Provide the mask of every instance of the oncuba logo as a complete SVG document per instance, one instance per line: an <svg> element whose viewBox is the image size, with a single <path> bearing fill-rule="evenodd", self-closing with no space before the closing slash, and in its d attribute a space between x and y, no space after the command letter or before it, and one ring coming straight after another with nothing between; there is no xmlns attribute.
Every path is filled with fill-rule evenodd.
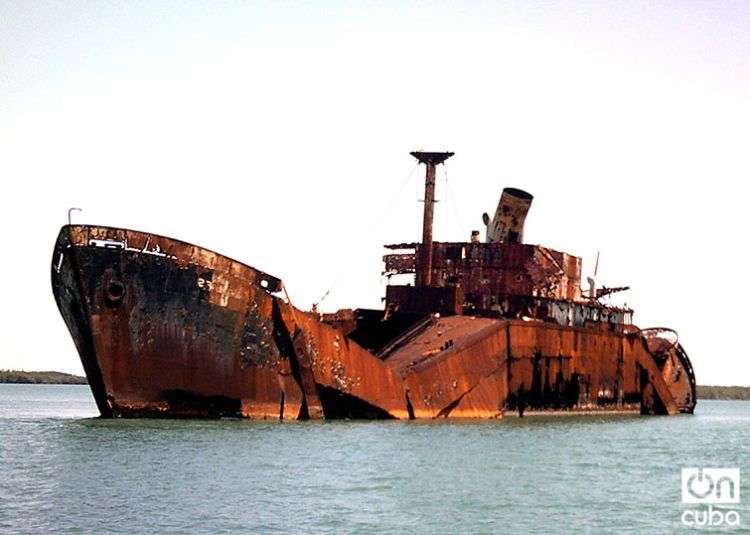
<svg viewBox="0 0 750 535"><path fill-rule="evenodd" d="M741 521L740 515L735 509L713 508L714 504L740 504L740 468L682 468L682 504L691 504L708 505L704 508L692 509L685 510L682 514L681 518L683 525L696 527L711 526L722 526L735 527L740 525Z"/></svg>

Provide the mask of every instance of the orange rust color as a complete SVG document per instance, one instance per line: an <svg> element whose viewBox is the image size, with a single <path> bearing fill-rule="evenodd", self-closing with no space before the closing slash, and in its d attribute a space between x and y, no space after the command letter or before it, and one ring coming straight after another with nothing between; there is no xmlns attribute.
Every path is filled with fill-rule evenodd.
<svg viewBox="0 0 750 535"><path fill-rule="evenodd" d="M101 415L109 417L237 417L285 420L335 418L501 418L505 413L622 411L664 415L692 411L695 405L695 378L684 348L658 328L647 336L629 322L633 311L601 305L595 298L581 298L579 258L538 246L515 243L434 243L429 263L420 258L419 244L398 244L391 248L414 248L413 254L386 257L386 268L396 273L416 273L429 266L428 287L388 286L385 310L346 310L324 315L294 308L278 278L209 250L177 240L143 232L94 226L68 226L61 228L52 259L52 285L57 304L75 342ZM510 218L492 239L521 238L524 221Z"/></svg>

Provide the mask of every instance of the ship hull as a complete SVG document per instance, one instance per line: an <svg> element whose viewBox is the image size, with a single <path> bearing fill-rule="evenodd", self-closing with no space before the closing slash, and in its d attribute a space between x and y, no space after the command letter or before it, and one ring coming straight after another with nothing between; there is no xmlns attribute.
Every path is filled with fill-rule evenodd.
<svg viewBox="0 0 750 535"><path fill-rule="evenodd" d="M73 338L102 417L238 417L267 419L372 418L497 418L510 411L521 414L539 411L587 412L608 411L668 414L693 411L695 390L679 397L669 388L679 362L672 358L669 371L661 369L638 333L615 333L560 327L544 323L463 316L425 318L392 338L384 348L366 343L384 325L385 319L360 329L359 337L349 335L353 328L321 320L320 315L296 309L286 295L280 280L259 270L195 245L148 233L95 226L63 226L52 258L52 285L57 304Z"/></svg>

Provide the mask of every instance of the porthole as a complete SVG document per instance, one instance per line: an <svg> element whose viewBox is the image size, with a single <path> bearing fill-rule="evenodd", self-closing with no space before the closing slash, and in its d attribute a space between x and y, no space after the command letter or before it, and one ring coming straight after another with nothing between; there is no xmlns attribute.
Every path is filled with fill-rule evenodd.
<svg viewBox="0 0 750 535"><path fill-rule="evenodd" d="M106 290L106 297L107 301L111 304L117 304L121 302L125 294L125 289L124 285L120 282L115 280L111 280L107 285Z"/></svg>

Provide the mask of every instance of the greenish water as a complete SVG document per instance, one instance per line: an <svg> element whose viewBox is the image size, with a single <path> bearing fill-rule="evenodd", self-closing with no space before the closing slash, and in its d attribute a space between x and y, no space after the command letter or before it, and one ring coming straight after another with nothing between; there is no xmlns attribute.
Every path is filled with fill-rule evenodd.
<svg viewBox="0 0 750 535"><path fill-rule="evenodd" d="M134 533L175 532L192 533L287 532L322 533L374 532L456 533L483 532L506 533L671 533L695 531L681 525L681 467L741 467L744 476L741 503L736 507L747 530L750 526L750 402L703 401L694 416L664 417L611 416L510 418L489 422L359 422L292 423L236 421L98 420L88 386L0 385L0 532Z"/></svg>

